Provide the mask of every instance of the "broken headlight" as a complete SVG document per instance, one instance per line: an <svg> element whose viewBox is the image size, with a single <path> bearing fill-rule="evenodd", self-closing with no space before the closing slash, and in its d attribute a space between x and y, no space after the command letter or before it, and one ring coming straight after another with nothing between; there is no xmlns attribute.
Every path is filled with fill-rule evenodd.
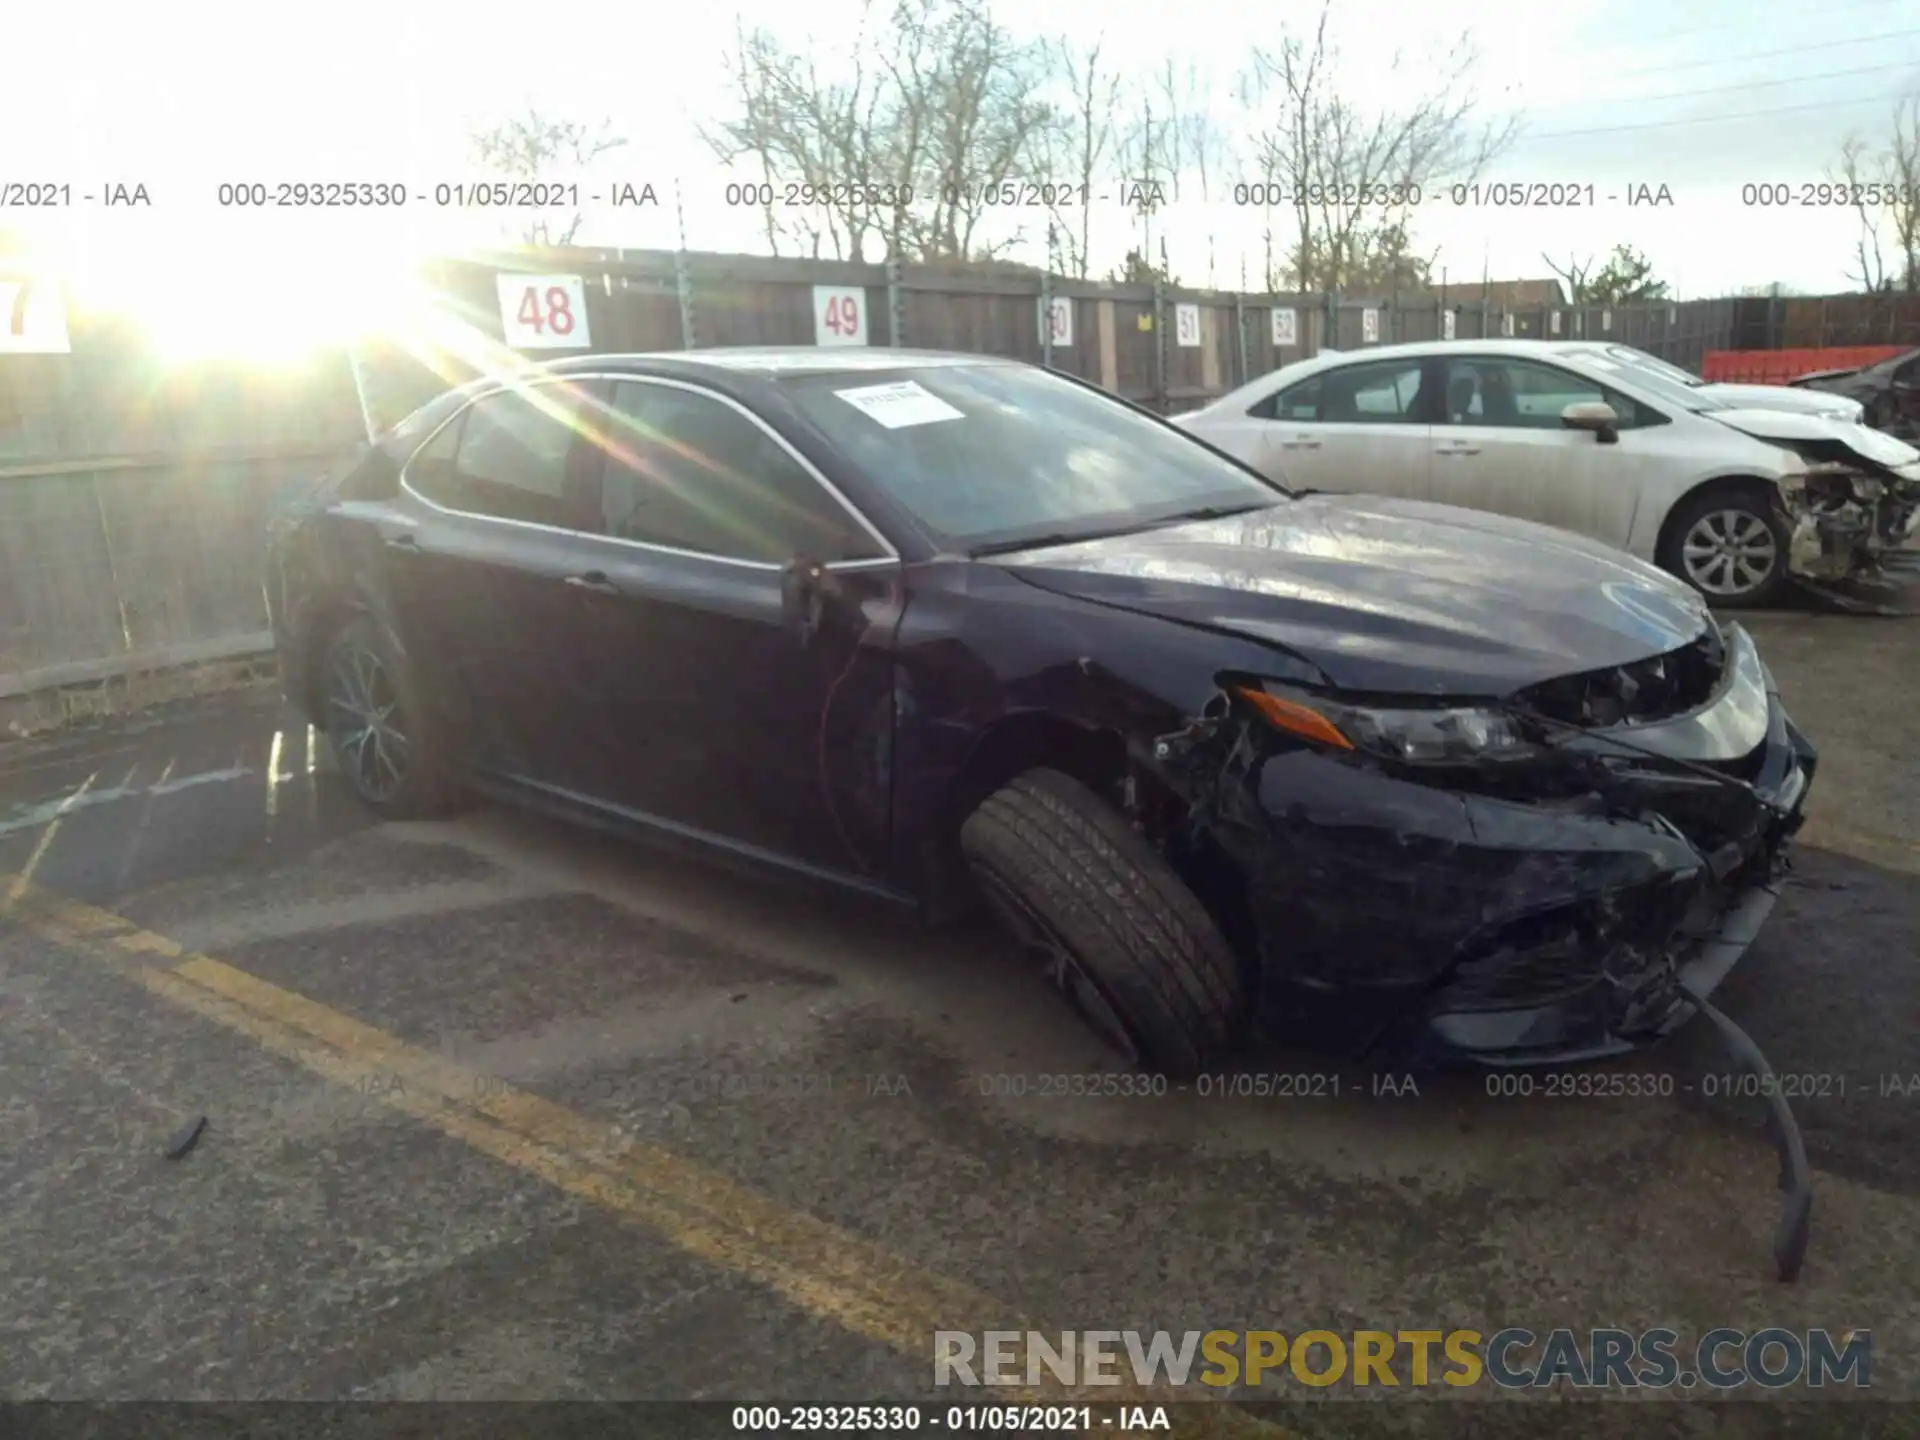
<svg viewBox="0 0 1920 1440"><path fill-rule="evenodd" d="M1537 753L1536 745L1508 712L1485 707L1407 706L1382 707L1347 704L1316 695L1289 690L1270 684L1235 687L1235 691L1272 727L1333 749L1358 751L1405 763L1459 764L1526 758Z"/></svg>

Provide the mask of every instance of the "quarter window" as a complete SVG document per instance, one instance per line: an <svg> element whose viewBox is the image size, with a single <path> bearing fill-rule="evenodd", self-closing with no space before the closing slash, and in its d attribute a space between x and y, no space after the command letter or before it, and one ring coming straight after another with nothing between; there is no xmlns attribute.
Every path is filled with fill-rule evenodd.
<svg viewBox="0 0 1920 1440"><path fill-rule="evenodd" d="M591 532L599 529L591 474L575 461L574 442L582 427L587 398L571 384L550 384L492 394L475 402L458 421L439 432L414 458L407 470L408 483L426 498L443 507L495 518Z"/></svg>
<svg viewBox="0 0 1920 1440"><path fill-rule="evenodd" d="M616 383L604 445L606 456L602 493L604 528L608 535L725 558L781 565L799 555L822 562L878 558L882 551L846 510L793 455L760 425L718 398L672 386L639 382Z"/></svg>

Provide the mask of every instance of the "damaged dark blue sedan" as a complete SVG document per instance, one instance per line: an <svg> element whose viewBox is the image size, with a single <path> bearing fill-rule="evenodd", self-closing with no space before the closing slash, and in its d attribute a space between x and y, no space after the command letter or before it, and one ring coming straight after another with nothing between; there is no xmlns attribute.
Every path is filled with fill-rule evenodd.
<svg viewBox="0 0 1920 1440"><path fill-rule="evenodd" d="M1287 492L1153 416L1078 381L1013 361L909 352L797 349L584 357L472 384L437 399L281 513L273 528L268 589L289 697L326 731L361 799L387 816L431 814L469 790L711 848L907 903L940 920L982 897L1099 1030L1139 1062L1178 1073L1214 1062L1255 1023L1361 1054L1540 1063L1609 1055L1649 1042L1692 1015L1765 921L1816 762L1746 632L1716 623L1692 590L1648 565L1557 530L1438 505Z"/></svg>

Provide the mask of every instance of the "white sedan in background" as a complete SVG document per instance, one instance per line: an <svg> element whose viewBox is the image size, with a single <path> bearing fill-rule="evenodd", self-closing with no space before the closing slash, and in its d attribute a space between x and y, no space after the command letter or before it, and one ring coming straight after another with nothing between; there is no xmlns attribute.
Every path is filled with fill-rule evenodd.
<svg viewBox="0 0 1920 1440"><path fill-rule="evenodd" d="M1644 362L1610 355L1604 345L1517 340L1418 343L1322 354L1264 376L1172 422L1295 490L1374 493L1498 512L1574 530L1659 564L1724 606L1755 606L1775 600L1792 576L1833 581L1875 570L1882 552L1902 546L1920 519L1920 451L1842 416L1732 403L1709 385L1678 385Z"/></svg>

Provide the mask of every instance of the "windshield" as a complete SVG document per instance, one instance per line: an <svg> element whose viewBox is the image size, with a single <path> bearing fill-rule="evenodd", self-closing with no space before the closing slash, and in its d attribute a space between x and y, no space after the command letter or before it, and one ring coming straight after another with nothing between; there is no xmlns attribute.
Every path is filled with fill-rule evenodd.
<svg viewBox="0 0 1920 1440"><path fill-rule="evenodd" d="M1672 383L1692 388L1704 385L1705 381L1685 370L1647 352L1623 345L1607 346L1604 353L1608 356L1645 369Z"/></svg>
<svg viewBox="0 0 1920 1440"><path fill-rule="evenodd" d="M1694 377L1650 355L1620 345L1575 352L1585 364L1600 372L1614 376L1641 389L1657 401L1693 412L1707 412L1731 407L1706 395L1699 387L1701 382ZM1679 375L1684 383L1677 383L1668 377L1669 371Z"/></svg>
<svg viewBox="0 0 1920 1440"><path fill-rule="evenodd" d="M879 374L800 375L784 382L797 407L880 488L916 517L942 544L970 551L1016 548L1021 542L1077 538L1151 526L1192 515L1272 506L1287 494L1179 432L1089 388L1034 367L985 364L915 368Z"/></svg>

